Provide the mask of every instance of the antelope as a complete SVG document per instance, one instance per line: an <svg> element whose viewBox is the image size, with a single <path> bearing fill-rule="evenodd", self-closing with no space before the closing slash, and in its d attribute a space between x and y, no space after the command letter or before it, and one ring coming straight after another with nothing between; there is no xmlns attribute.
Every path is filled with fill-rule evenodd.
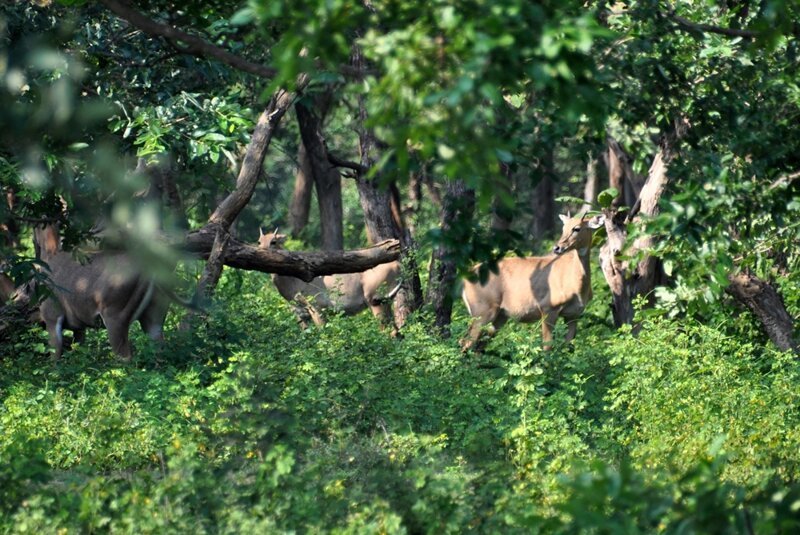
<svg viewBox="0 0 800 535"><path fill-rule="evenodd" d="M605 223L602 215L587 220L584 215L577 217L559 216L564 225L562 234L550 255L537 257L507 258L498 262L498 272L490 274L485 283L465 281L462 296L468 311L473 320L468 332L460 343L464 351L477 346L485 327L488 335L492 336L511 318L524 323L542 320L542 338L545 351L552 348L552 331L559 317L564 317L568 326L566 341L571 342L575 336L578 320L592 296L590 276L590 255L593 231Z"/></svg>
<svg viewBox="0 0 800 535"><path fill-rule="evenodd" d="M354 315L367 308L385 325L391 323L393 335L398 333L392 322L391 301L399 290L400 262L394 261L382 264L360 273L349 273L317 277L307 283L295 277L273 274L272 279L281 296L292 304L295 314L303 328L309 327L308 319L318 326L325 325L325 320L321 311L327 309L333 309L342 312L346 315ZM260 228L259 247L264 248L280 249L285 241L286 236L275 232L264 234ZM392 286L394 288L382 296L381 291Z"/></svg>
<svg viewBox="0 0 800 535"><path fill-rule="evenodd" d="M78 263L70 253L62 251L57 227L51 224L34 229L34 240L39 257L48 265L52 295L40 305L39 314L48 332L55 359L61 358L64 347L63 329L72 329L74 341L79 342L84 341L85 329L106 326L112 350L125 361L131 358L129 335L130 325L137 319L149 337L155 340L163 340L163 325L169 304L169 293L155 285L154 281L135 269L133 260L128 253L101 252L92 255L87 264Z"/></svg>

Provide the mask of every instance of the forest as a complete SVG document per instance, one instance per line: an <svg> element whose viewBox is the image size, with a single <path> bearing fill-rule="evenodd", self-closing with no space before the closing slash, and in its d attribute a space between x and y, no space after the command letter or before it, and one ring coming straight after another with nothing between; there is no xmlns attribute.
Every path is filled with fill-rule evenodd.
<svg viewBox="0 0 800 535"><path fill-rule="evenodd" d="M800 186L800 5L792 0L240 0L7 0L0 5L0 516L0 533L574 533L763 534L800 532L800 343L793 328L800 315Z"/></svg>

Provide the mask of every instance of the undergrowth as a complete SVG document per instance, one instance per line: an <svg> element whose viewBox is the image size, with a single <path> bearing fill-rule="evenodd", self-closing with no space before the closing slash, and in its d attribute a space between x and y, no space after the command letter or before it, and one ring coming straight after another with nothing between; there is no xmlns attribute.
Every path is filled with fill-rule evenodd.
<svg viewBox="0 0 800 535"><path fill-rule="evenodd" d="M44 334L34 329L0 348L0 530L7 533L46 532L226 533L259 532L411 533L500 532L691 533L792 532L798 528L800 453L800 369L795 359L712 326L655 317L645 322L638 336L612 331L596 304L583 319L576 344L543 352L536 326L509 324L489 345L485 355L461 355L456 338L467 329L464 314L456 315L453 340L441 340L432 334L424 311L409 324L401 341L390 338L369 315L333 318L324 328L300 329L287 306L262 275L224 278L217 306L188 332L177 330L178 316L170 317L167 343L159 349L137 334L135 360L122 364L111 355L103 332L95 332L54 366L47 359Z"/></svg>

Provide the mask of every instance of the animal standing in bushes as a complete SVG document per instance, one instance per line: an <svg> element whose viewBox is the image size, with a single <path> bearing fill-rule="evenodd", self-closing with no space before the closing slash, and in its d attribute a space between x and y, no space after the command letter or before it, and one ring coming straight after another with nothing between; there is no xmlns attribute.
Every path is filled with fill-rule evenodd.
<svg viewBox="0 0 800 535"><path fill-rule="evenodd" d="M109 341L114 352L127 361L131 356L131 348L129 340L129 328L134 321L139 321L144 331L154 340L163 339L163 326L170 300L169 294L135 268L135 263L129 254L100 252L92 256L86 264L79 263L68 253L61 250L58 228L52 224L34 229L34 239L39 258L48 264L52 295L40 305L40 315L46 326L56 359L60 357L64 348L63 329L71 329L74 334L74 341L81 342L85 335L85 329L99 327L98 320L102 321L108 331Z"/></svg>
<svg viewBox="0 0 800 535"><path fill-rule="evenodd" d="M400 264L396 261L379 265L360 273L348 273L317 277L307 283L295 277L273 274L272 279L281 296L292 304L301 326L307 327L309 319L318 325L326 323L321 311L327 309L333 309L342 312L346 315L355 315L368 307L383 325L391 324L393 334L398 334L392 318L391 302L399 290ZM259 247L280 249L287 236L274 232L265 234L260 230ZM393 289L384 293L389 288Z"/></svg>
<svg viewBox="0 0 800 535"><path fill-rule="evenodd" d="M549 350L552 345L552 331L559 317L564 317L568 326L566 341L571 341L575 337L578 320L592 296L590 273L590 259L593 231L605 224L602 214L586 220L585 214L579 217L559 216L564 224L562 235L553 249L553 254L540 257L506 258L498 262L497 273L490 273L485 283L465 281L462 296L470 315L474 318L468 332L461 342L462 349L478 348L478 343L485 330L490 337L511 318L524 323L542 320L542 337L545 350Z"/></svg>

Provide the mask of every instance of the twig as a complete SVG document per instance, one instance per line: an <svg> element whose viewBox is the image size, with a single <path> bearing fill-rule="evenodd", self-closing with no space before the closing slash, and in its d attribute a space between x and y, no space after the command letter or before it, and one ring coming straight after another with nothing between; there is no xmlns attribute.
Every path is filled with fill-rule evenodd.
<svg viewBox="0 0 800 535"><path fill-rule="evenodd" d="M758 37L759 33L749 30L721 27L707 24L695 23L688 20L680 16L672 14L670 18L682 28L702 33L713 33L730 37L738 37L752 39Z"/></svg>
<svg viewBox="0 0 800 535"><path fill-rule="evenodd" d="M336 156L329 151L328 154L328 158L329 162L336 166L348 168L353 170L362 175L367 173L369 170L368 168L358 163L342 159Z"/></svg>
<svg viewBox="0 0 800 535"><path fill-rule="evenodd" d="M266 78L273 78L277 73L276 69L252 62L215 45L197 36L189 34L172 26L154 21L136 10L121 0L99 0L102 4L117 15L151 36L163 37L167 39L182 52L203 57L212 57L234 68Z"/></svg>
<svg viewBox="0 0 800 535"><path fill-rule="evenodd" d="M800 170L792 173L787 174L780 177L770 184L768 189L772 190L781 186L785 185L794 180L800 178Z"/></svg>

